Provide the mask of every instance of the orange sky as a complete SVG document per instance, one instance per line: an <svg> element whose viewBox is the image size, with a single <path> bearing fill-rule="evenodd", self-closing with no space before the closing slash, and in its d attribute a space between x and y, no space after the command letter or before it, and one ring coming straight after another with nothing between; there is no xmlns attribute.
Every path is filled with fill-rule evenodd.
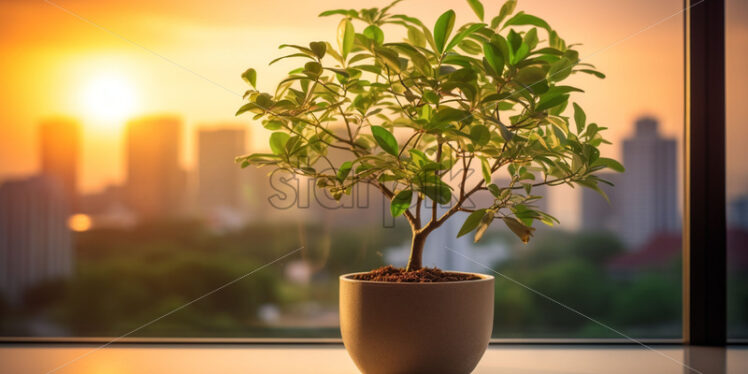
<svg viewBox="0 0 748 374"><path fill-rule="evenodd" d="M1 1L0 24L2 58L0 64L0 178L31 173L37 168L36 125L41 117L66 114L80 119L85 127L81 187L88 192L109 183L123 181L121 133L122 121L114 123L93 119L79 103L83 85L97 74L112 74L124 77L135 90L137 103L133 114L177 113L187 124L184 165L193 165L192 134L197 126L227 123L249 123L247 118L235 119L233 114L242 100L231 92L243 92L245 86L238 75L249 66L257 68L259 89L268 90L291 68L289 64L266 65L272 59L281 55L276 46L284 42L304 44L314 40L334 41L337 19L315 17L321 10L381 6L387 2L378 0L268 1L213 0L209 2L124 0L105 2L74 0L53 0L57 7L43 1ZM683 64L682 15L677 15L627 40L621 40L681 10L682 0L647 1L521 0L519 8L547 19L567 41L584 43L580 50L582 59L594 64L609 76L605 81L583 76L572 82L588 92L577 99L586 109L589 119L610 127L609 136L614 142L629 134L634 117L646 112L661 118L666 135L681 138L683 118ZM456 9L459 23L474 21L474 16L464 1L407 0L396 8L399 12L416 15L431 26L440 13L449 8ZM735 162L729 165L740 182L732 190L748 187L748 168ZM747 45L744 8L738 30L731 35L743 45ZM728 119L748 118L744 105L732 105ZM263 147L265 142L261 131L254 128L252 146ZM485 0L487 14L496 14L500 2ZM744 88L732 85L731 97L746 97ZM616 144L603 152L619 157ZM745 140L745 124L742 131L731 133Z"/></svg>

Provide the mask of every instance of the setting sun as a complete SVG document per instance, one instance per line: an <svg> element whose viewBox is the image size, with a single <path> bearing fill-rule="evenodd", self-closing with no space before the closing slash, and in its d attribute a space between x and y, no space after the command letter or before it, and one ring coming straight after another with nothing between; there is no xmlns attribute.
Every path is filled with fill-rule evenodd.
<svg viewBox="0 0 748 374"><path fill-rule="evenodd" d="M136 97L135 90L132 84L124 77L115 73L107 73L93 76L84 86L81 98L83 112L93 120L111 123L118 122L133 114L136 106Z"/></svg>

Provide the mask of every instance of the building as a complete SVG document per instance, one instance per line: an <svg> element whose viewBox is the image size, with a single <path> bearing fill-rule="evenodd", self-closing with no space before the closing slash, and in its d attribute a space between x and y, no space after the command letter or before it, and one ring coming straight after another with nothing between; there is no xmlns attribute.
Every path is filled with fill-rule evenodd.
<svg viewBox="0 0 748 374"><path fill-rule="evenodd" d="M25 180L10 181L0 185L0 292L10 304L16 305L22 302L24 292L30 287L43 281L71 276L73 269L73 249L72 236L67 224L70 212L65 189L58 179L46 176L38 176Z"/></svg>
<svg viewBox="0 0 748 374"><path fill-rule="evenodd" d="M677 208L677 147L675 139L666 139L659 133L657 120L650 117L642 117L636 121L634 136L623 141L623 163L626 168L625 173L600 172L598 176L613 183L614 187L601 183L600 188L609 196L610 204L598 193L590 189L582 189L581 208L581 225L584 230L607 231L615 233L634 250L643 248L642 244L649 242L652 238L679 232L680 227Z"/></svg>
<svg viewBox="0 0 748 374"><path fill-rule="evenodd" d="M246 153L246 131L242 128L220 128L216 129L203 129L198 131L197 138L197 181L198 185L197 198L199 207L202 214L212 220L235 221L240 224L243 220L246 207L246 198L244 191L247 174L234 162L235 158Z"/></svg>
<svg viewBox="0 0 748 374"><path fill-rule="evenodd" d="M728 226L734 228L739 228L744 230L748 230L748 195L744 195L734 199L729 203L728 214Z"/></svg>
<svg viewBox="0 0 748 374"><path fill-rule="evenodd" d="M172 116L155 116L136 119L129 122L126 129L126 168L127 182L126 186L127 204L134 211L139 221L158 220L173 218L184 212L186 184L186 175L180 164L180 160L182 136L182 124L180 119Z"/></svg>
<svg viewBox="0 0 748 374"><path fill-rule="evenodd" d="M79 213L88 216L91 221L91 228L116 228L118 229L129 228L135 225L137 220L132 211L130 210L125 202L126 196L126 189L121 185L108 185L99 191L83 194L79 198Z"/></svg>
<svg viewBox="0 0 748 374"><path fill-rule="evenodd" d="M72 211L77 210L77 193L78 165L80 154L80 145L81 133L79 124L75 120L64 118L56 118L43 121L39 127L39 146L41 169L43 174L59 180L67 201L71 206Z"/></svg>
<svg viewBox="0 0 748 374"><path fill-rule="evenodd" d="M594 190L587 188L581 190L582 195L581 200L581 229L591 231L598 231L619 232L620 224L621 203L618 197L619 191L615 188L621 188L619 186L622 175L618 173L603 172L596 174L603 179L611 182L616 186L611 186L604 183L599 183L599 187L606 193L610 201L606 201L604 197Z"/></svg>
<svg viewBox="0 0 748 374"><path fill-rule="evenodd" d="M632 247L638 246L658 234L679 231L677 207L677 146L675 140L662 137L659 132L657 120L651 117L643 117L636 120L634 137L623 140L623 161L626 171L615 193L622 203L620 204L621 218L619 230L622 239Z"/></svg>

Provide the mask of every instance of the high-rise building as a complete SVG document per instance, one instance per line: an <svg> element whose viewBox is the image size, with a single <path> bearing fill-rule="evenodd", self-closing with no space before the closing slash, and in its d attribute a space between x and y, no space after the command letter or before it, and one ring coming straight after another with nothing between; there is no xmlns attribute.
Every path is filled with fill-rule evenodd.
<svg viewBox="0 0 748 374"><path fill-rule="evenodd" d="M220 128L218 129L203 129L198 131L197 140L198 178L198 203L203 214L217 214L240 215L245 207L243 193L244 181L246 175L240 167L234 162L234 158L246 153L246 131L242 128Z"/></svg>
<svg viewBox="0 0 748 374"><path fill-rule="evenodd" d="M729 227L738 228L748 230L748 195L744 195L736 198L732 200L729 204L727 221Z"/></svg>
<svg viewBox="0 0 748 374"><path fill-rule="evenodd" d="M66 118L54 118L42 122L39 127L39 145L41 168L43 174L59 180L67 200L73 210L77 210L77 191L78 165L80 150L80 126L76 121Z"/></svg>
<svg viewBox="0 0 748 374"><path fill-rule="evenodd" d="M677 145L674 139L665 138L659 133L657 119L650 117L643 117L636 120L634 137L623 140L623 162L626 169L621 181L617 186L615 192L621 200L621 210L620 233L623 240L634 248L656 234L677 231L679 227L677 208Z"/></svg>
<svg viewBox="0 0 748 374"><path fill-rule="evenodd" d="M42 281L70 276L73 270L73 257L72 236L67 224L70 213L64 187L58 179L45 176L39 176L24 180L8 181L0 186L0 292L7 301L16 305L22 301L24 290Z"/></svg>
<svg viewBox="0 0 748 374"><path fill-rule="evenodd" d="M596 174L601 178L614 184L616 187L603 183L599 183L599 187L608 196L610 201L606 201L604 197L594 190L587 188L581 190L582 194L581 201L582 206L581 211L581 226L583 230L598 231L606 231L618 233L620 226L621 202L618 195L620 186L621 174L615 173L604 172Z"/></svg>
<svg viewBox="0 0 748 374"><path fill-rule="evenodd" d="M184 201L186 181L186 175L180 164L182 125L180 118L169 116L154 116L136 119L131 121L127 124L126 135L127 184L126 185L127 203L137 216L139 220L156 220L172 218L184 212Z"/></svg>

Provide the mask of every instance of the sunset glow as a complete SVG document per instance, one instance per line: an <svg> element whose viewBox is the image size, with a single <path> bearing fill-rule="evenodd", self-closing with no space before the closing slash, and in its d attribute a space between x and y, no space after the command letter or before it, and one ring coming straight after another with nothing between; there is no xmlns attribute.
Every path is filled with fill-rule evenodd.
<svg viewBox="0 0 748 374"><path fill-rule="evenodd" d="M92 226L92 220L88 215L84 214L75 214L70 216L68 220L68 224L69 228L73 231L79 232L83 232L89 230Z"/></svg>
<svg viewBox="0 0 748 374"><path fill-rule="evenodd" d="M136 91L132 84L123 75L116 73L101 73L103 74L94 75L82 86L81 99L83 114L102 126L114 126L118 125L125 119L133 115L136 105Z"/></svg>

